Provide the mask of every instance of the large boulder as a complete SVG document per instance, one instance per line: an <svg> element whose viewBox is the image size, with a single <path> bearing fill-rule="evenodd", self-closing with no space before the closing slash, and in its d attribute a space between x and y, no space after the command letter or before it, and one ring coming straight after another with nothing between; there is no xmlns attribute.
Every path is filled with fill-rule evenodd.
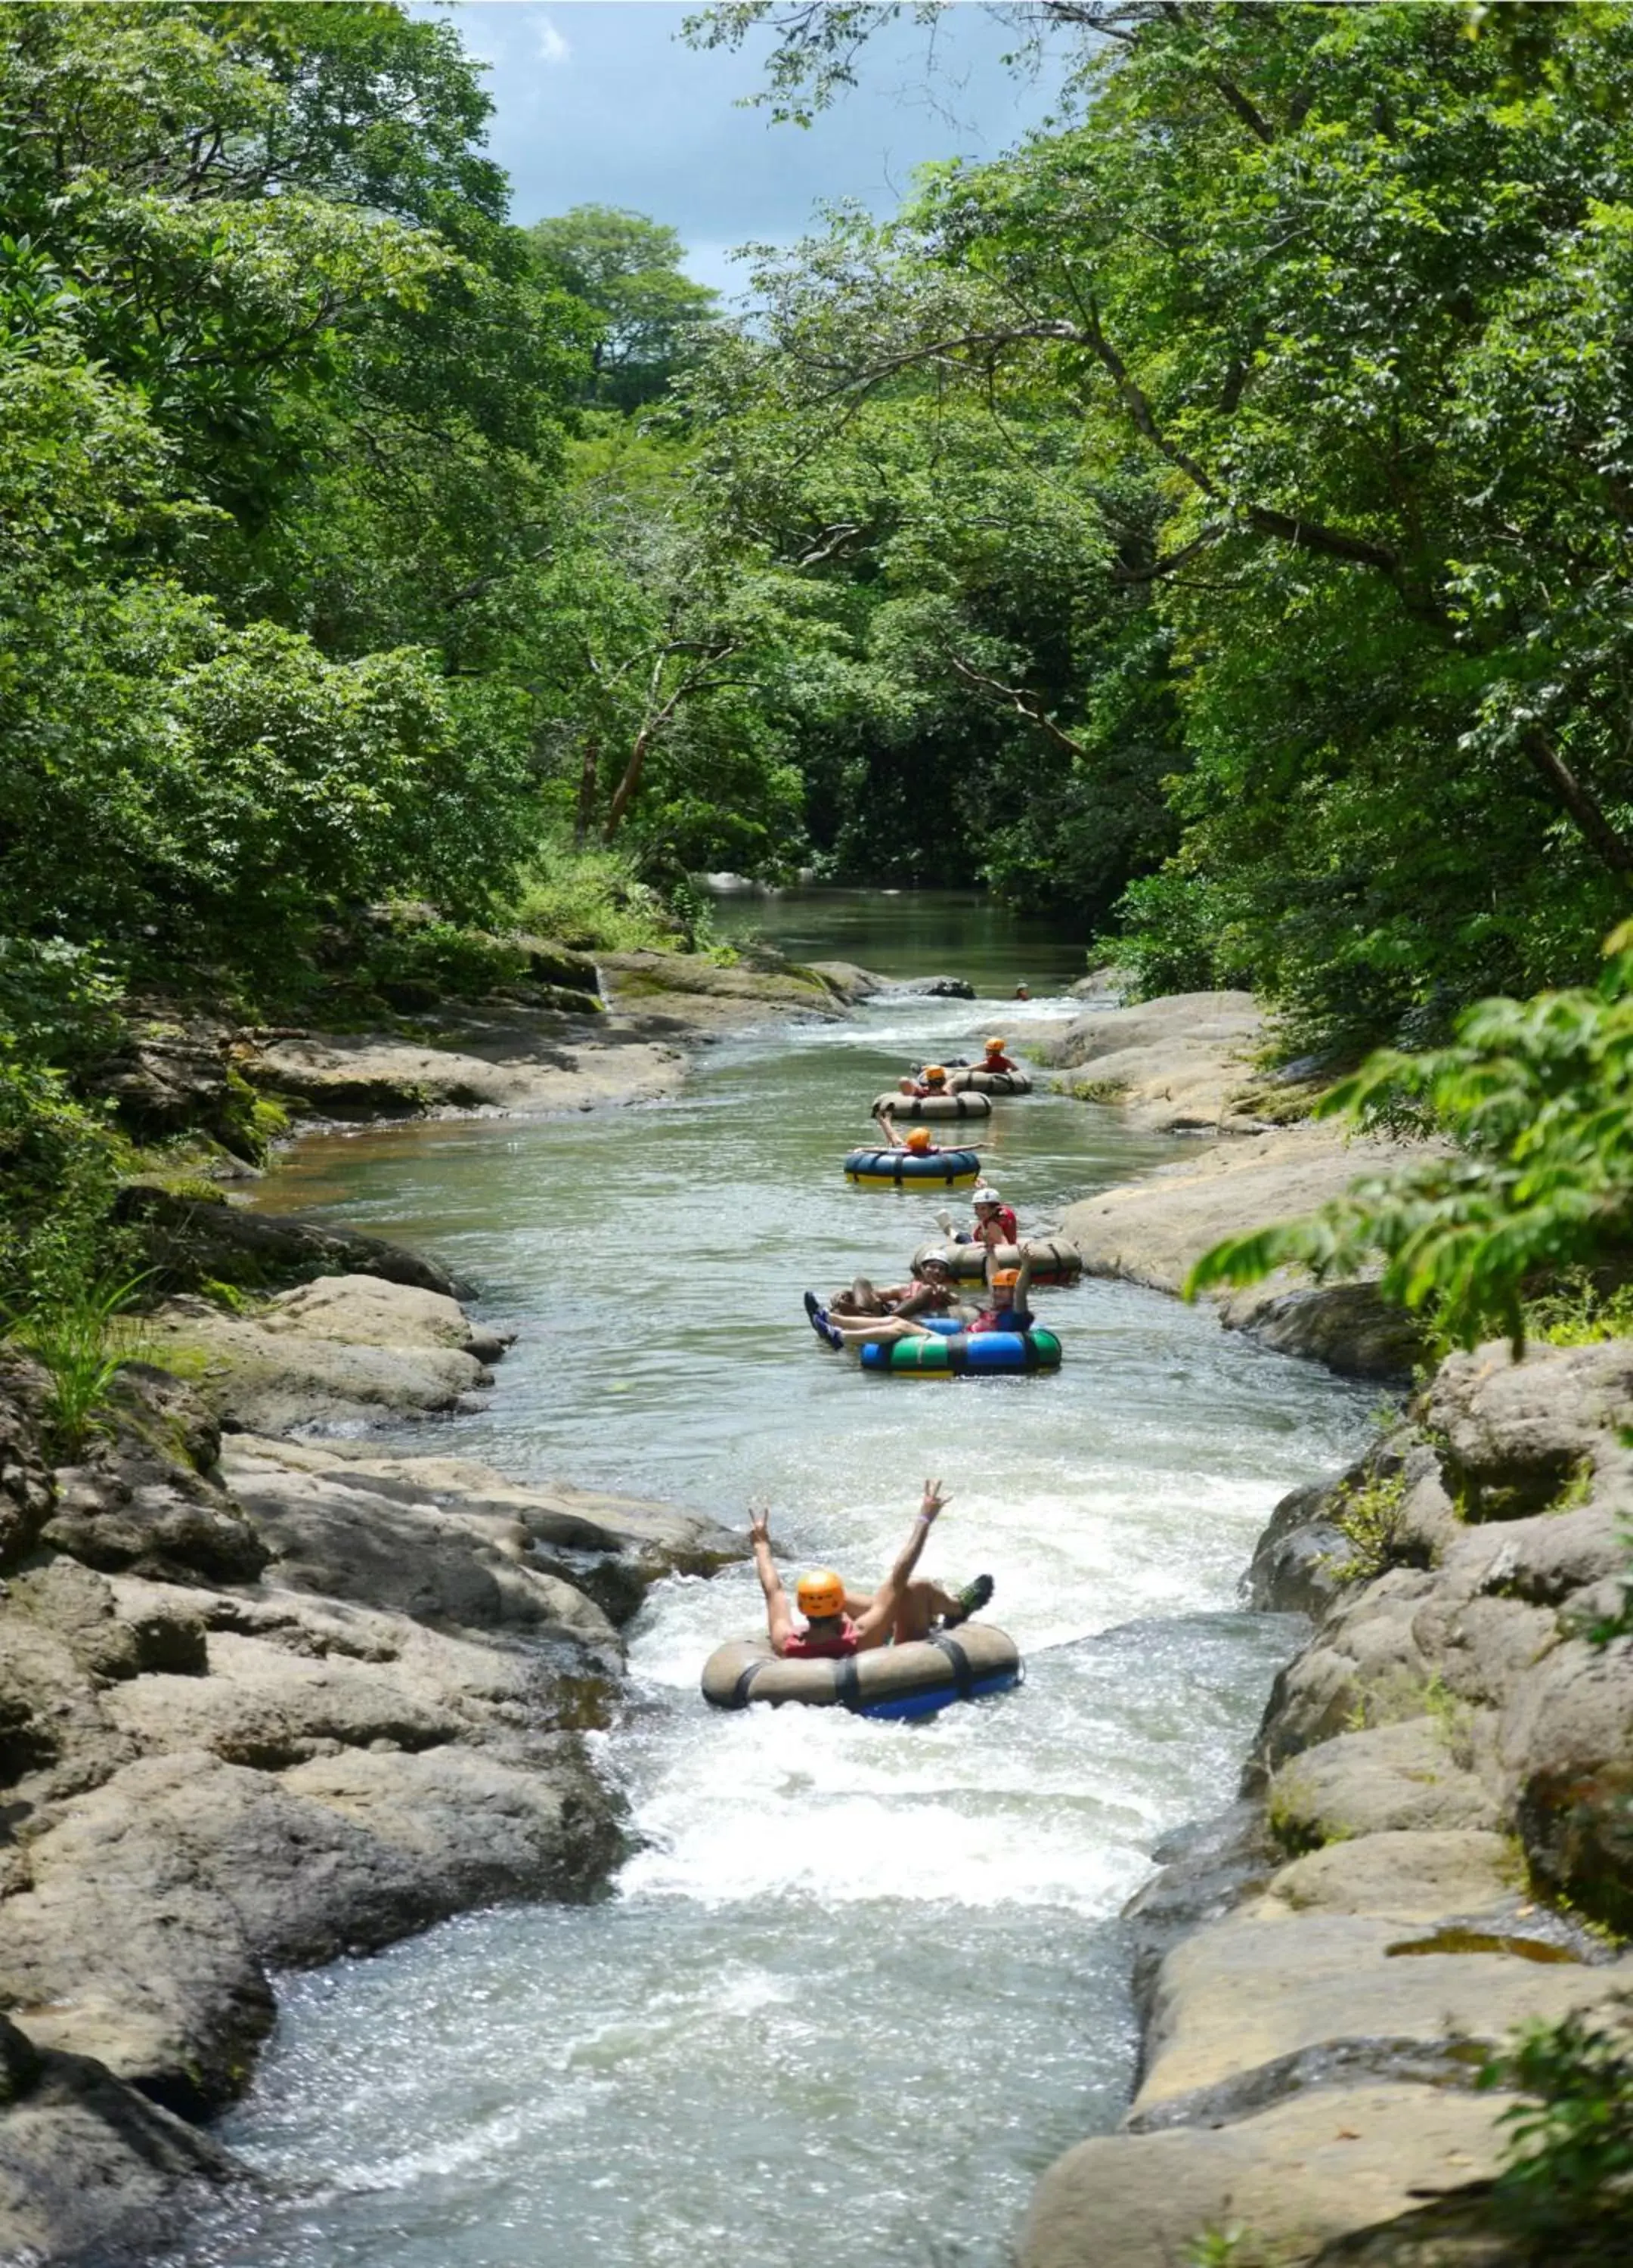
<svg viewBox="0 0 1633 2268"><path fill-rule="evenodd" d="M393 1611L435 1624L570 1636L601 1647L614 1662L618 1651L612 1625L584 1591L527 1560L526 1541L502 1517L445 1511L430 1493L416 1494L338 1462L327 1471L298 1471L278 1459L239 1453L229 1462L233 1490L275 1555L276 1581L293 1587Z"/></svg>
<svg viewBox="0 0 1633 2268"><path fill-rule="evenodd" d="M881 990L891 996L973 999L976 997L974 986L967 980L950 976L941 975L887 982Z"/></svg>
<svg viewBox="0 0 1633 2268"><path fill-rule="evenodd" d="M1616 1491L1621 1507L1633 1511L1633 1455L1620 1440L1633 1405L1633 1339L1621 1338L1569 1349L1538 1345L1516 1362L1505 1343L1491 1343L1442 1363L1431 1386L1425 1414L1427 1425L1443 1444L1442 1469L1466 1520L1506 1520L1542 1511L1569 1497L1574 1485L1595 1474Z"/></svg>
<svg viewBox="0 0 1633 2268"><path fill-rule="evenodd" d="M813 961L805 965L835 996L848 1005L875 996L889 989L892 980L845 961Z"/></svg>
<svg viewBox="0 0 1633 2268"><path fill-rule="evenodd" d="M673 1093L684 1071L681 1054L653 1034L611 1025L598 1014L586 1030L584 1020L497 1001L440 1019L435 1046L393 1034L283 1034L265 1035L242 1060L243 1074L256 1086L312 1116L341 1122L477 1112L544 1115L653 1099Z"/></svg>
<svg viewBox="0 0 1633 2268"><path fill-rule="evenodd" d="M18 2027L0 2016L0 2260L26 2268L48 2260L75 2268L99 2268L115 2257L152 2257L189 2190L202 2195L237 2178L239 2169L208 2137L123 2084L92 2058L40 2051Z"/></svg>
<svg viewBox="0 0 1633 2268"><path fill-rule="evenodd" d="M1408 2212L1424 2190L1452 2188L1493 2175L1500 2163L1502 2134L1497 2121L1512 2098L1464 2094L1429 2085L1364 2085L1322 2088L1233 2123L1087 2140L1056 2161L1040 2183L1019 2242L1018 2268L1174 2268L1204 2236L1222 2237L1232 2228L1251 2233L1262 2257L1291 2268L1310 2262L1326 2242Z"/></svg>
<svg viewBox="0 0 1633 2268"><path fill-rule="evenodd" d="M479 1345L458 1303L441 1294L363 1275L323 1278L276 1296L254 1314L230 1314L200 1299L172 1300L148 1321L156 1357L179 1362L197 1373L198 1393L215 1411L236 1426L272 1432L342 1428L402 1416L445 1413L469 1405L469 1396L491 1381L482 1357L497 1351L483 1336Z"/></svg>
<svg viewBox="0 0 1633 2268"><path fill-rule="evenodd" d="M283 1580L300 1582L330 1560L316 1557L312 1500L286 1495L285 1506L305 1504L299 1517L309 1524L298 1549L274 1504L283 1480L300 1475L371 1498L379 1535L393 1534L388 1505L421 1521L444 1516L460 1524L482 1547L457 1578L445 1565L428 1582L424 1596L446 1599L449 1580L474 1586L458 1619L504 1622L517 1613L515 1570L530 1569L586 1593L616 1624L636 1613L652 1583L673 1573L705 1576L747 1556L745 1538L702 1515L663 1504L548 1482L521 1483L474 1459L431 1455L380 1455L355 1442L272 1441L246 1435L229 1441L224 1468L235 1491L258 1510L289 1555L279 1570ZM395 1594L406 1612L421 1613L400 1588ZM349 1533L342 1523L334 1543L343 1553ZM412 1564L423 1562L424 1544L409 1555ZM492 1607L478 1613L476 1601L492 1601Z"/></svg>
<svg viewBox="0 0 1633 2268"><path fill-rule="evenodd" d="M1313 1210L1343 1194L1357 1177L1412 1154L1407 1145L1346 1138L1326 1124L1247 1134L1158 1169L1144 1178L1082 1199L1064 1210L1061 1231L1081 1251L1087 1271L1178 1292L1203 1253L1225 1240ZM1418 1344L1410 1323L1385 1308L1370 1285L1309 1286L1283 1272L1246 1291L1219 1297L1222 1317L1231 1327L1261 1333L1281 1351L1313 1356L1346 1374L1396 1381L1410 1369ZM1158 1094L1129 1109L1136 1125L1178 1125L1179 1105Z"/></svg>
<svg viewBox="0 0 1633 2268"><path fill-rule="evenodd" d="M1369 2066L1375 2076L1395 2076L1403 2060L1422 2070L1427 2051L1445 2054L1467 2071L1468 2046L1495 2047L1522 2021L1552 2021L1604 2002L1633 1980L1633 1959L1599 1967L1571 1957L1566 1948L1541 1942L1526 1953L1499 1933L1477 1933L1472 1950L1454 1933L1405 1928L1388 1914L1347 1914L1327 1905L1298 1914L1244 1911L1203 1929L1177 1947L1165 1961L1153 2009L1146 2073L1129 2117L1134 2127L1197 2117L1233 2118L1313 2082L1320 2071Z"/></svg>
<svg viewBox="0 0 1633 2268"><path fill-rule="evenodd" d="M371 1275L459 1299L469 1296L468 1289L435 1261L381 1239L347 1227L246 1208L227 1201L211 1202L143 1182L133 1182L121 1191L115 1211L120 1219L138 1222L159 1281L169 1288L193 1289L208 1280L261 1288L321 1274Z"/></svg>
<svg viewBox="0 0 1633 2268"><path fill-rule="evenodd" d="M1129 1007L1102 1006L1077 1019L1033 1050L1038 1059L1068 1071L1089 1072L1092 1076L1066 1083L1090 1099L1122 1102L1133 1123L1150 1130L1214 1131L1257 1123L1234 1108L1232 1098L1248 1076L1248 1057L1263 1035L1263 1014L1249 993L1227 991L1168 996Z"/></svg>
<svg viewBox="0 0 1633 2268"><path fill-rule="evenodd" d="M1394 1830L1497 1828L1502 1823L1501 1808L1486 1785L1453 1754L1453 1734L1440 1721L1422 1716L1352 1732L1342 1732L1291 1758L1274 1775L1268 1788L1271 1817L1288 1848L1294 1851Z"/></svg>

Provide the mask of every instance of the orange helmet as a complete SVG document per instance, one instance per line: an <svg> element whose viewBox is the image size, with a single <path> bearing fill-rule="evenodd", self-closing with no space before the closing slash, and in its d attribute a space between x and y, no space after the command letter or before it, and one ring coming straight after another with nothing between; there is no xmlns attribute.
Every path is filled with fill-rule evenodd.
<svg viewBox="0 0 1633 2268"><path fill-rule="evenodd" d="M923 1126L916 1126L909 1130L905 1138L907 1148L916 1152L923 1153L930 1150L931 1138L929 1129Z"/></svg>
<svg viewBox="0 0 1633 2268"><path fill-rule="evenodd" d="M796 1595L799 1610L809 1618L817 1619L839 1616L843 1612L845 1594L843 1582L835 1572L820 1568L801 1575L797 1585Z"/></svg>
<svg viewBox="0 0 1633 2268"><path fill-rule="evenodd" d="M985 1042L985 1051L989 1054L1002 1052L1006 1043L1002 1036L988 1037Z"/></svg>
<svg viewBox="0 0 1633 2268"><path fill-rule="evenodd" d="M1011 1269L1000 1269L994 1271L991 1280L994 1289L1012 1289L1018 1285L1019 1278L1019 1270Z"/></svg>
<svg viewBox="0 0 1633 2268"><path fill-rule="evenodd" d="M944 1083L948 1076L943 1066L928 1064L924 1067L923 1077L926 1082L935 1084Z"/></svg>

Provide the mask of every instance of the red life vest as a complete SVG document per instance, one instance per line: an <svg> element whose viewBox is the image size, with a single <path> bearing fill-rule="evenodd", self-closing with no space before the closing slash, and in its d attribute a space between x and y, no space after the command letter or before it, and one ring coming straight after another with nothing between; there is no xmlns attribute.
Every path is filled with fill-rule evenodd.
<svg viewBox="0 0 1633 2268"><path fill-rule="evenodd" d="M839 1637L814 1640L807 1631L791 1634L784 1643L783 1653L784 1659L840 1659L854 1654L858 1649L858 1635L856 1625L849 1616L841 1616L842 1628Z"/></svg>

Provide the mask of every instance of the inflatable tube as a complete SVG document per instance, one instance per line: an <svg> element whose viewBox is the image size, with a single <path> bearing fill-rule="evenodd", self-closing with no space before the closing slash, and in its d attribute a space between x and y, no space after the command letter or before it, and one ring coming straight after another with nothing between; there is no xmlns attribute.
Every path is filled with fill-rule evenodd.
<svg viewBox="0 0 1633 2268"><path fill-rule="evenodd" d="M977 1066L952 1071L948 1082L949 1092L955 1094L968 1093L990 1096L1023 1095L1032 1093L1032 1080L1025 1071L1006 1072L990 1071Z"/></svg>
<svg viewBox="0 0 1633 2268"><path fill-rule="evenodd" d="M922 1097L908 1097L894 1092L878 1095L871 1108L874 1116L888 1113L893 1118L939 1122L988 1118L992 1111L989 1097L982 1093L949 1093Z"/></svg>
<svg viewBox="0 0 1633 2268"><path fill-rule="evenodd" d="M1057 1371L1062 1360L1061 1343L1051 1332L1037 1327L1026 1334L994 1331L971 1335L952 1319L923 1318L934 1337L916 1336L894 1341L861 1344L858 1351L864 1369L896 1374L946 1376L1031 1373Z"/></svg>
<svg viewBox="0 0 1633 2268"><path fill-rule="evenodd" d="M797 1703L817 1707L839 1706L869 1718L898 1719L926 1715L959 1700L975 1699L1020 1684L1025 1670L1015 1643L1002 1631L977 1620L924 1641L876 1648L841 1660L783 1660L775 1656L766 1638L732 1641L717 1648L704 1665L701 1681L703 1696L715 1707L740 1710L754 1702Z"/></svg>
<svg viewBox="0 0 1633 2268"><path fill-rule="evenodd" d="M982 1169L979 1156L974 1149L948 1149L921 1155L901 1149L858 1149L848 1154L842 1168L848 1179L858 1185L901 1187L908 1184L953 1187L976 1181Z"/></svg>
<svg viewBox="0 0 1633 2268"><path fill-rule="evenodd" d="M1082 1276L1084 1263L1078 1249L1062 1238L1024 1239L1019 1246L1001 1246L997 1256L1001 1266L1019 1268L1025 1255L1033 1260L1033 1285L1074 1284ZM922 1245L913 1255L912 1271L916 1276L921 1262L930 1256L945 1260L956 1281L980 1280L984 1275L985 1248L980 1244L937 1241Z"/></svg>

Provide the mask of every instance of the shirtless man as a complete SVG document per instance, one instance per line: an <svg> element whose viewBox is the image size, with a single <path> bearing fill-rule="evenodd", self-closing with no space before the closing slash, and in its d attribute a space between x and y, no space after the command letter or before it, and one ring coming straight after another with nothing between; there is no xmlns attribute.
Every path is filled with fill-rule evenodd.
<svg viewBox="0 0 1633 2268"><path fill-rule="evenodd" d="M938 1254L927 1254L918 1262L913 1278L907 1284L880 1289L858 1275L849 1288L833 1294L827 1312L846 1321L902 1314L947 1314L956 1301L956 1285L949 1261ZM806 1294L808 1313L815 1305L814 1294Z"/></svg>
<svg viewBox="0 0 1633 2268"><path fill-rule="evenodd" d="M913 1575L932 1526L946 1502L938 1480L927 1480L911 1533L879 1590L870 1594L852 1592L833 1570L818 1569L799 1577L795 1594L807 1627L798 1630L770 1551L768 1509L761 1503L751 1507L750 1542L765 1601L769 1634L774 1653L781 1658L841 1658L860 1652L925 1638L935 1627L956 1628L990 1600L994 1586L990 1576L980 1576L956 1594Z"/></svg>

